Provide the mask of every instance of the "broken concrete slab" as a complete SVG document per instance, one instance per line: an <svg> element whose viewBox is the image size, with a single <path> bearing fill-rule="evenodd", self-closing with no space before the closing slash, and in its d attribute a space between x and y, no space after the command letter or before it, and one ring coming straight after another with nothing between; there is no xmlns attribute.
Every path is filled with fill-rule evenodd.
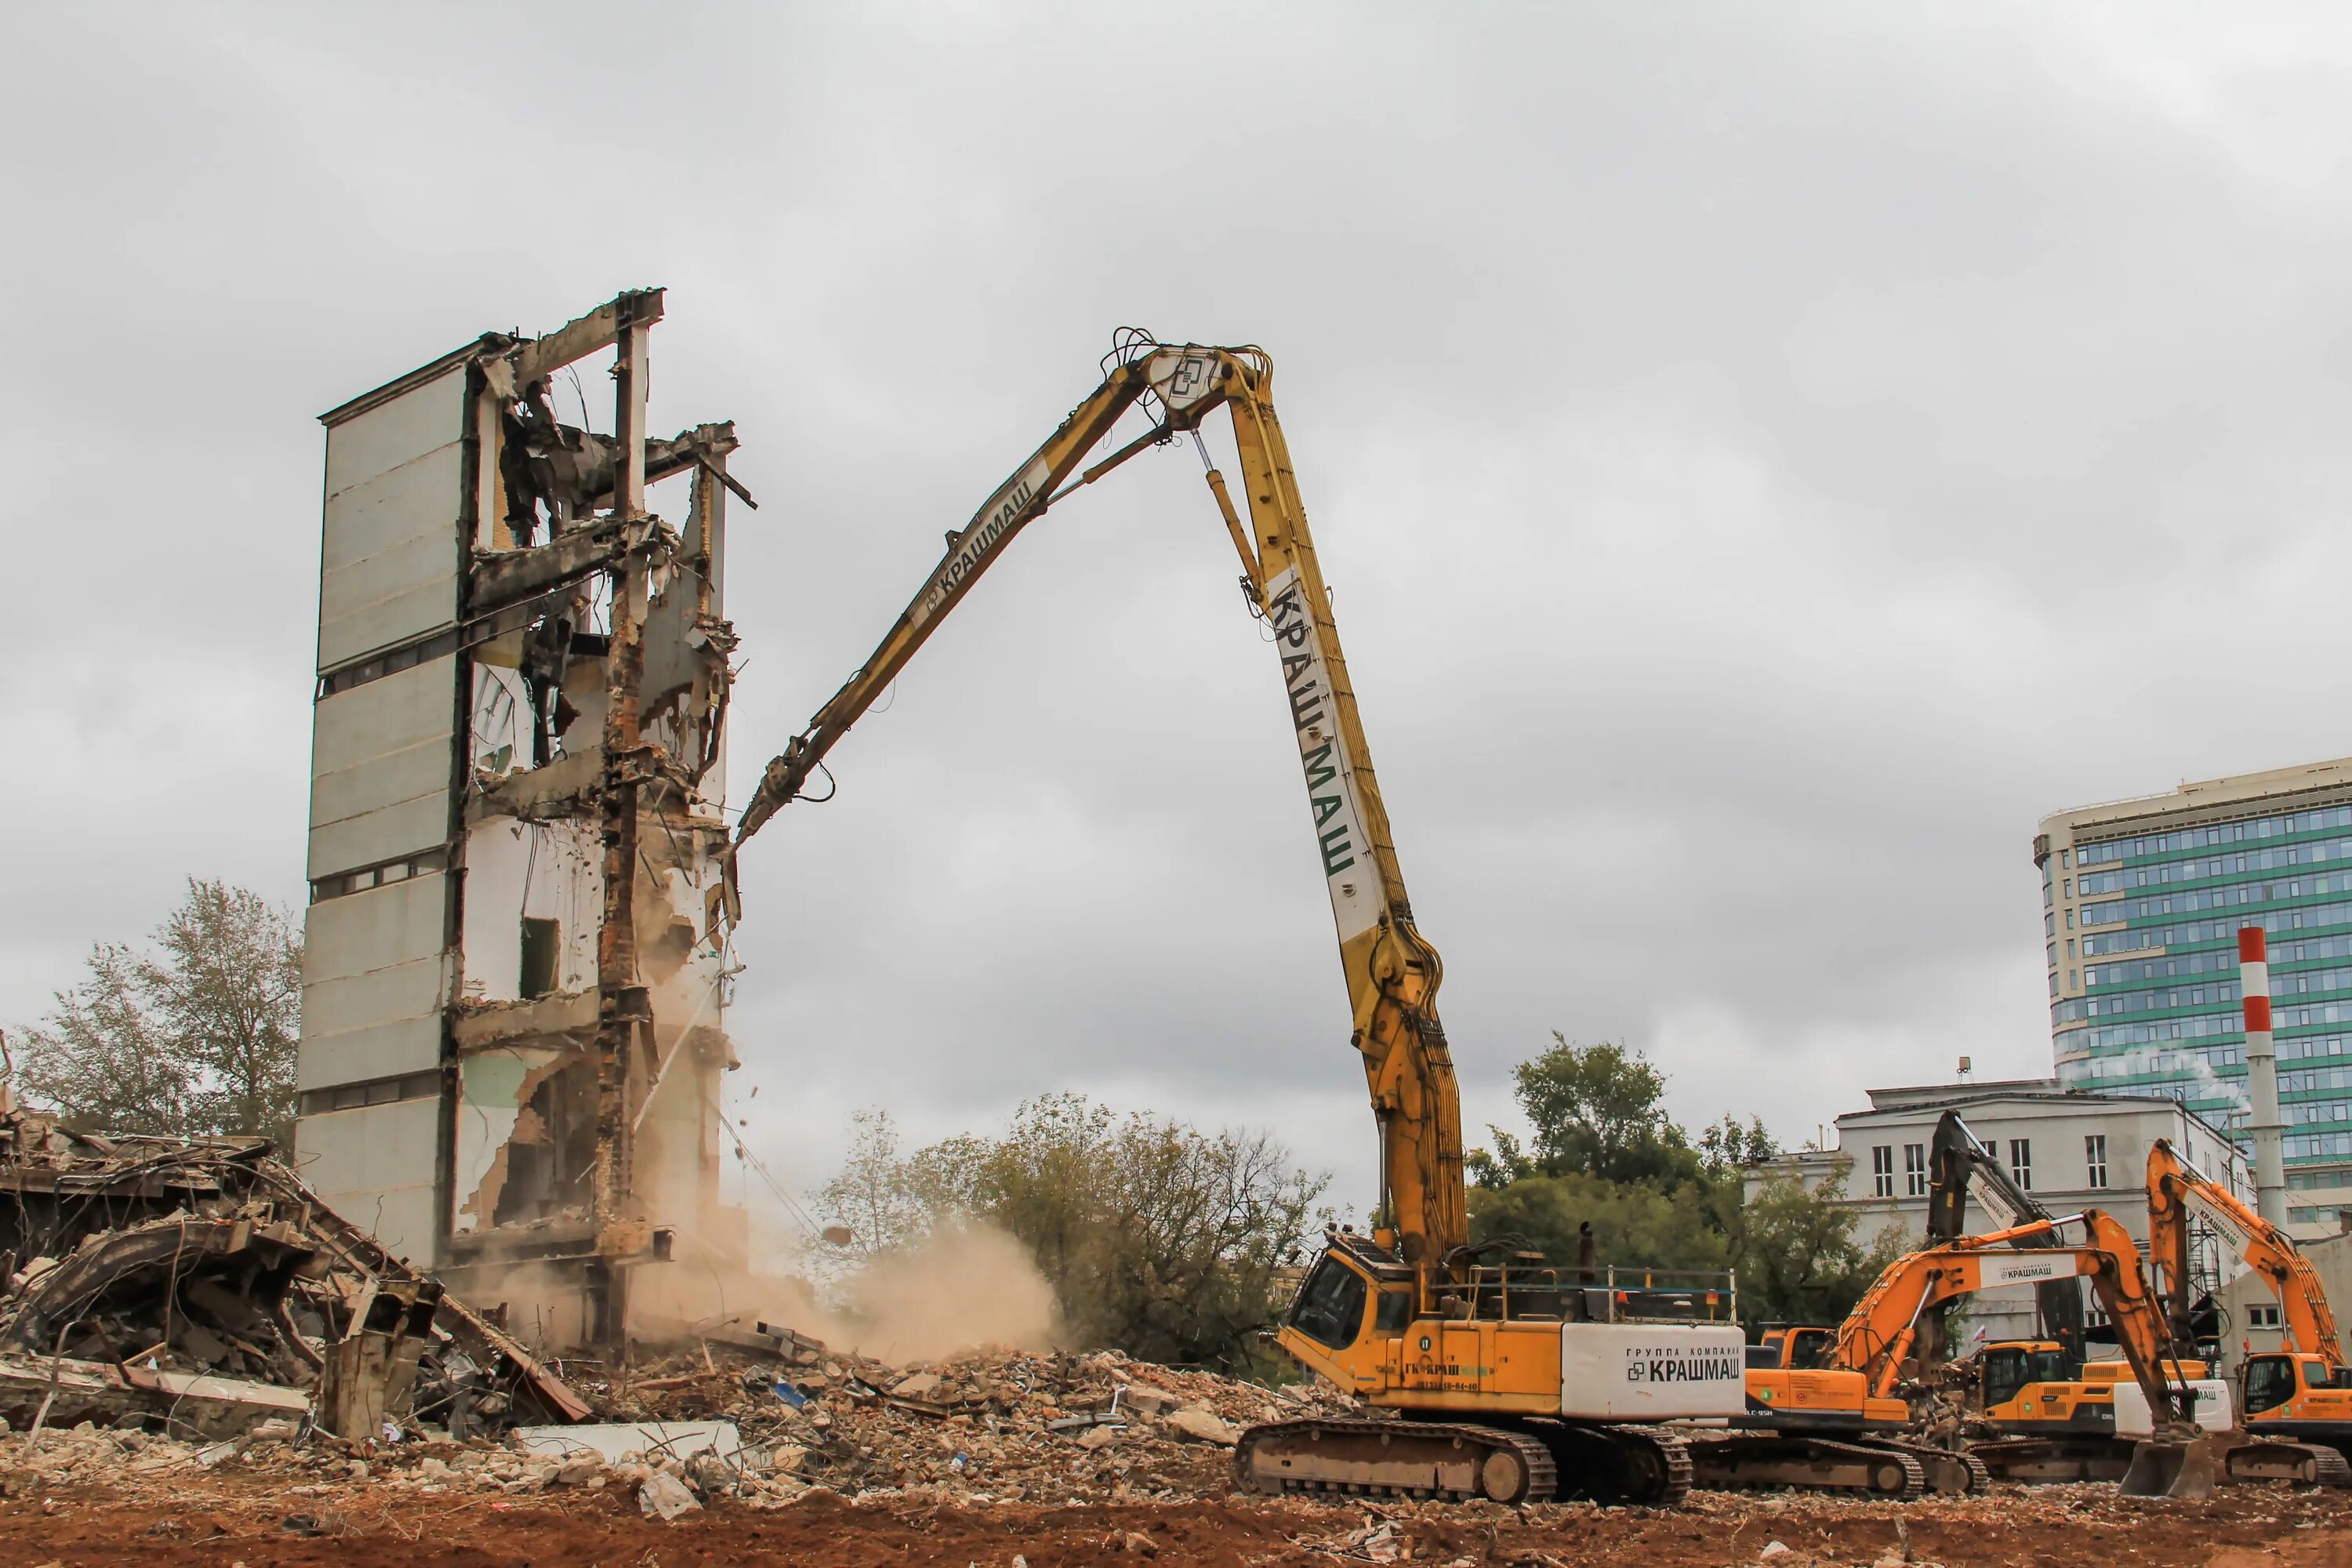
<svg viewBox="0 0 2352 1568"><path fill-rule="evenodd" d="M701 1504L684 1483L665 1472L654 1471L641 1483L638 1496L641 1510L646 1516L667 1521L700 1509Z"/></svg>
<svg viewBox="0 0 2352 1568"><path fill-rule="evenodd" d="M608 1463L617 1463L627 1454L683 1459L706 1451L731 1462L742 1448L738 1426L728 1421L650 1421L638 1423L593 1424L520 1427L512 1435L526 1452L566 1458L593 1453Z"/></svg>
<svg viewBox="0 0 2352 1568"><path fill-rule="evenodd" d="M1164 1425L1171 1429L1200 1441L1224 1447L1234 1447L1241 1430L1208 1410L1197 1407L1187 1407L1177 1411L1166 1417Z"/></svg>

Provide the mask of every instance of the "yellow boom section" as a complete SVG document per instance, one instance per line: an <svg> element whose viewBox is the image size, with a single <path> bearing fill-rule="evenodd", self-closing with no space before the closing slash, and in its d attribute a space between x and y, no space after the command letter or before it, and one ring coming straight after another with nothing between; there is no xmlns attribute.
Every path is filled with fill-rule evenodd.
<svg viewBox="0 0 2352 1568"><path fill-rule="evenodd" d="M1245 592L1272 632L1307 792L1319 861L1332 906L1350 1006L1352 1045L1359 1051L1380 1133L1381 1184L1376 1235L1428 1280L1468 1238L1458 1091L1434 1001L1443 964L1414 925L1342 648L1271 392L1272 361L1256 347L1162 346L1139 334L1126 337L1102 383L956 534L925 584L868 658L766 769L735 836L737 848L803 790L835 744L869 708L1024 528L1072 489L1098 479L1141 450L1197 429L1220 406L1228 412L1238 458L1241 507L1213 466L1206 479L1243 565ZM1153 427L1081 471L1080 465L1139 403L1154 416Z"/></svg>

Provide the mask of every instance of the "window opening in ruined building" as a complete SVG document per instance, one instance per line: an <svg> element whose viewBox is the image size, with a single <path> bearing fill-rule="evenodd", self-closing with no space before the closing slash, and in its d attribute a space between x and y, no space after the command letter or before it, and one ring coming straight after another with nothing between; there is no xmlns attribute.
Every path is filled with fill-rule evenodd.
<svg viewBox="0 0 2352 1568"><path fill-rule="evenodd" d="M552 993L559 988L561 953L560 921L525 917L520 921L520 957L519 992L523 1000L534 999Z"/></svg>
<svg viewBox="0 0 2352 1568"><path fill-rule="evenodd" d="M1925 1195L1927 1190L1926 1148L1924 1144L1914 1143L1904 1145L1906 1181L1906 1195L1914 1197Z"/></svg>
<svg viewBox="0 0 2352 1568"><path fill-rule="evenodd" d="M2010 1169L2012 1179L2021 1191L2032 1191L2031 1148L2030 1140L2018 1139L2010 1141Z"/></svg>
<svg viewBox="0 0 2352 1568"><path fill-rule="evenodd" d="M2107 1170L2106 1139L2105 1135L2085 1135L2087 1186L2094 1189L2103 1189L2108 1185Z"/></svg>

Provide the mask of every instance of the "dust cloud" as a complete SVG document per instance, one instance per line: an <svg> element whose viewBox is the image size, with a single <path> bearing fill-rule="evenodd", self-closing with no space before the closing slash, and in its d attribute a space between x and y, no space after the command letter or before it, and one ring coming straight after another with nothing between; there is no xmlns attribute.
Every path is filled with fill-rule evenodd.
<svg viewBox="0 0 2352 1568"><path fill-rule="evenodd" d="M1063 1330L1052 1288L1022 1242L995 1228L963 1222L936 1228L917 1244L860 1260L820 1287L806 1276L830 1263L828 1243L810 1241L810 1256L781 1255L772 1270L712 1257L686 1257L637 1269L631 1283L631 1316L645 1340L683 1337L723 1324L743 1332L762 1321L821 1340L830 1346L895 1364L941 1360L961 1352L985 1347L1040 1352L1059 1348Z"/></svg>

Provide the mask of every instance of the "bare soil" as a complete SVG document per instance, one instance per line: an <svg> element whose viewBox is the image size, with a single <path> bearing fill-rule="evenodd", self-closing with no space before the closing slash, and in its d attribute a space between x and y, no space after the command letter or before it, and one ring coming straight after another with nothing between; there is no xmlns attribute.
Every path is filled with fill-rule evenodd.
<svg viewBox="0 0 2352 1568"><path fill-rule="evenodd" d="M1233 1568L1317 1568L1336 1563L1397 1562L1484 1568L1662 1568L1768 1563L1778 1568L1912 1563L2044 1568L2344 1568L2352 1564L2352 1494L2234 1488L2201 1502L2124 1501L2104 1488L2006 1489L1976 1500L1871 1505L1803 1497L1701 1494L1674 1511L1548 1505L1517 1512L1485 1504L1378 1506L1240 1498L1143 1504L919 1504L907 1500L850 1501L819 1492L784 1508L753 1509L725 1498L669 1525L645 1519L626 1491L566 1492L520 1497L399 1494L358 1484L295 1495L262 1477L209 1476L175 1487L168 1500L94 1481L0 1500L0 1566L173 1568L688 1568L729 1564L822 1565L825 1568L1009 1567L1018 1555L1031 1568L1154 1562Z"/></svg>

